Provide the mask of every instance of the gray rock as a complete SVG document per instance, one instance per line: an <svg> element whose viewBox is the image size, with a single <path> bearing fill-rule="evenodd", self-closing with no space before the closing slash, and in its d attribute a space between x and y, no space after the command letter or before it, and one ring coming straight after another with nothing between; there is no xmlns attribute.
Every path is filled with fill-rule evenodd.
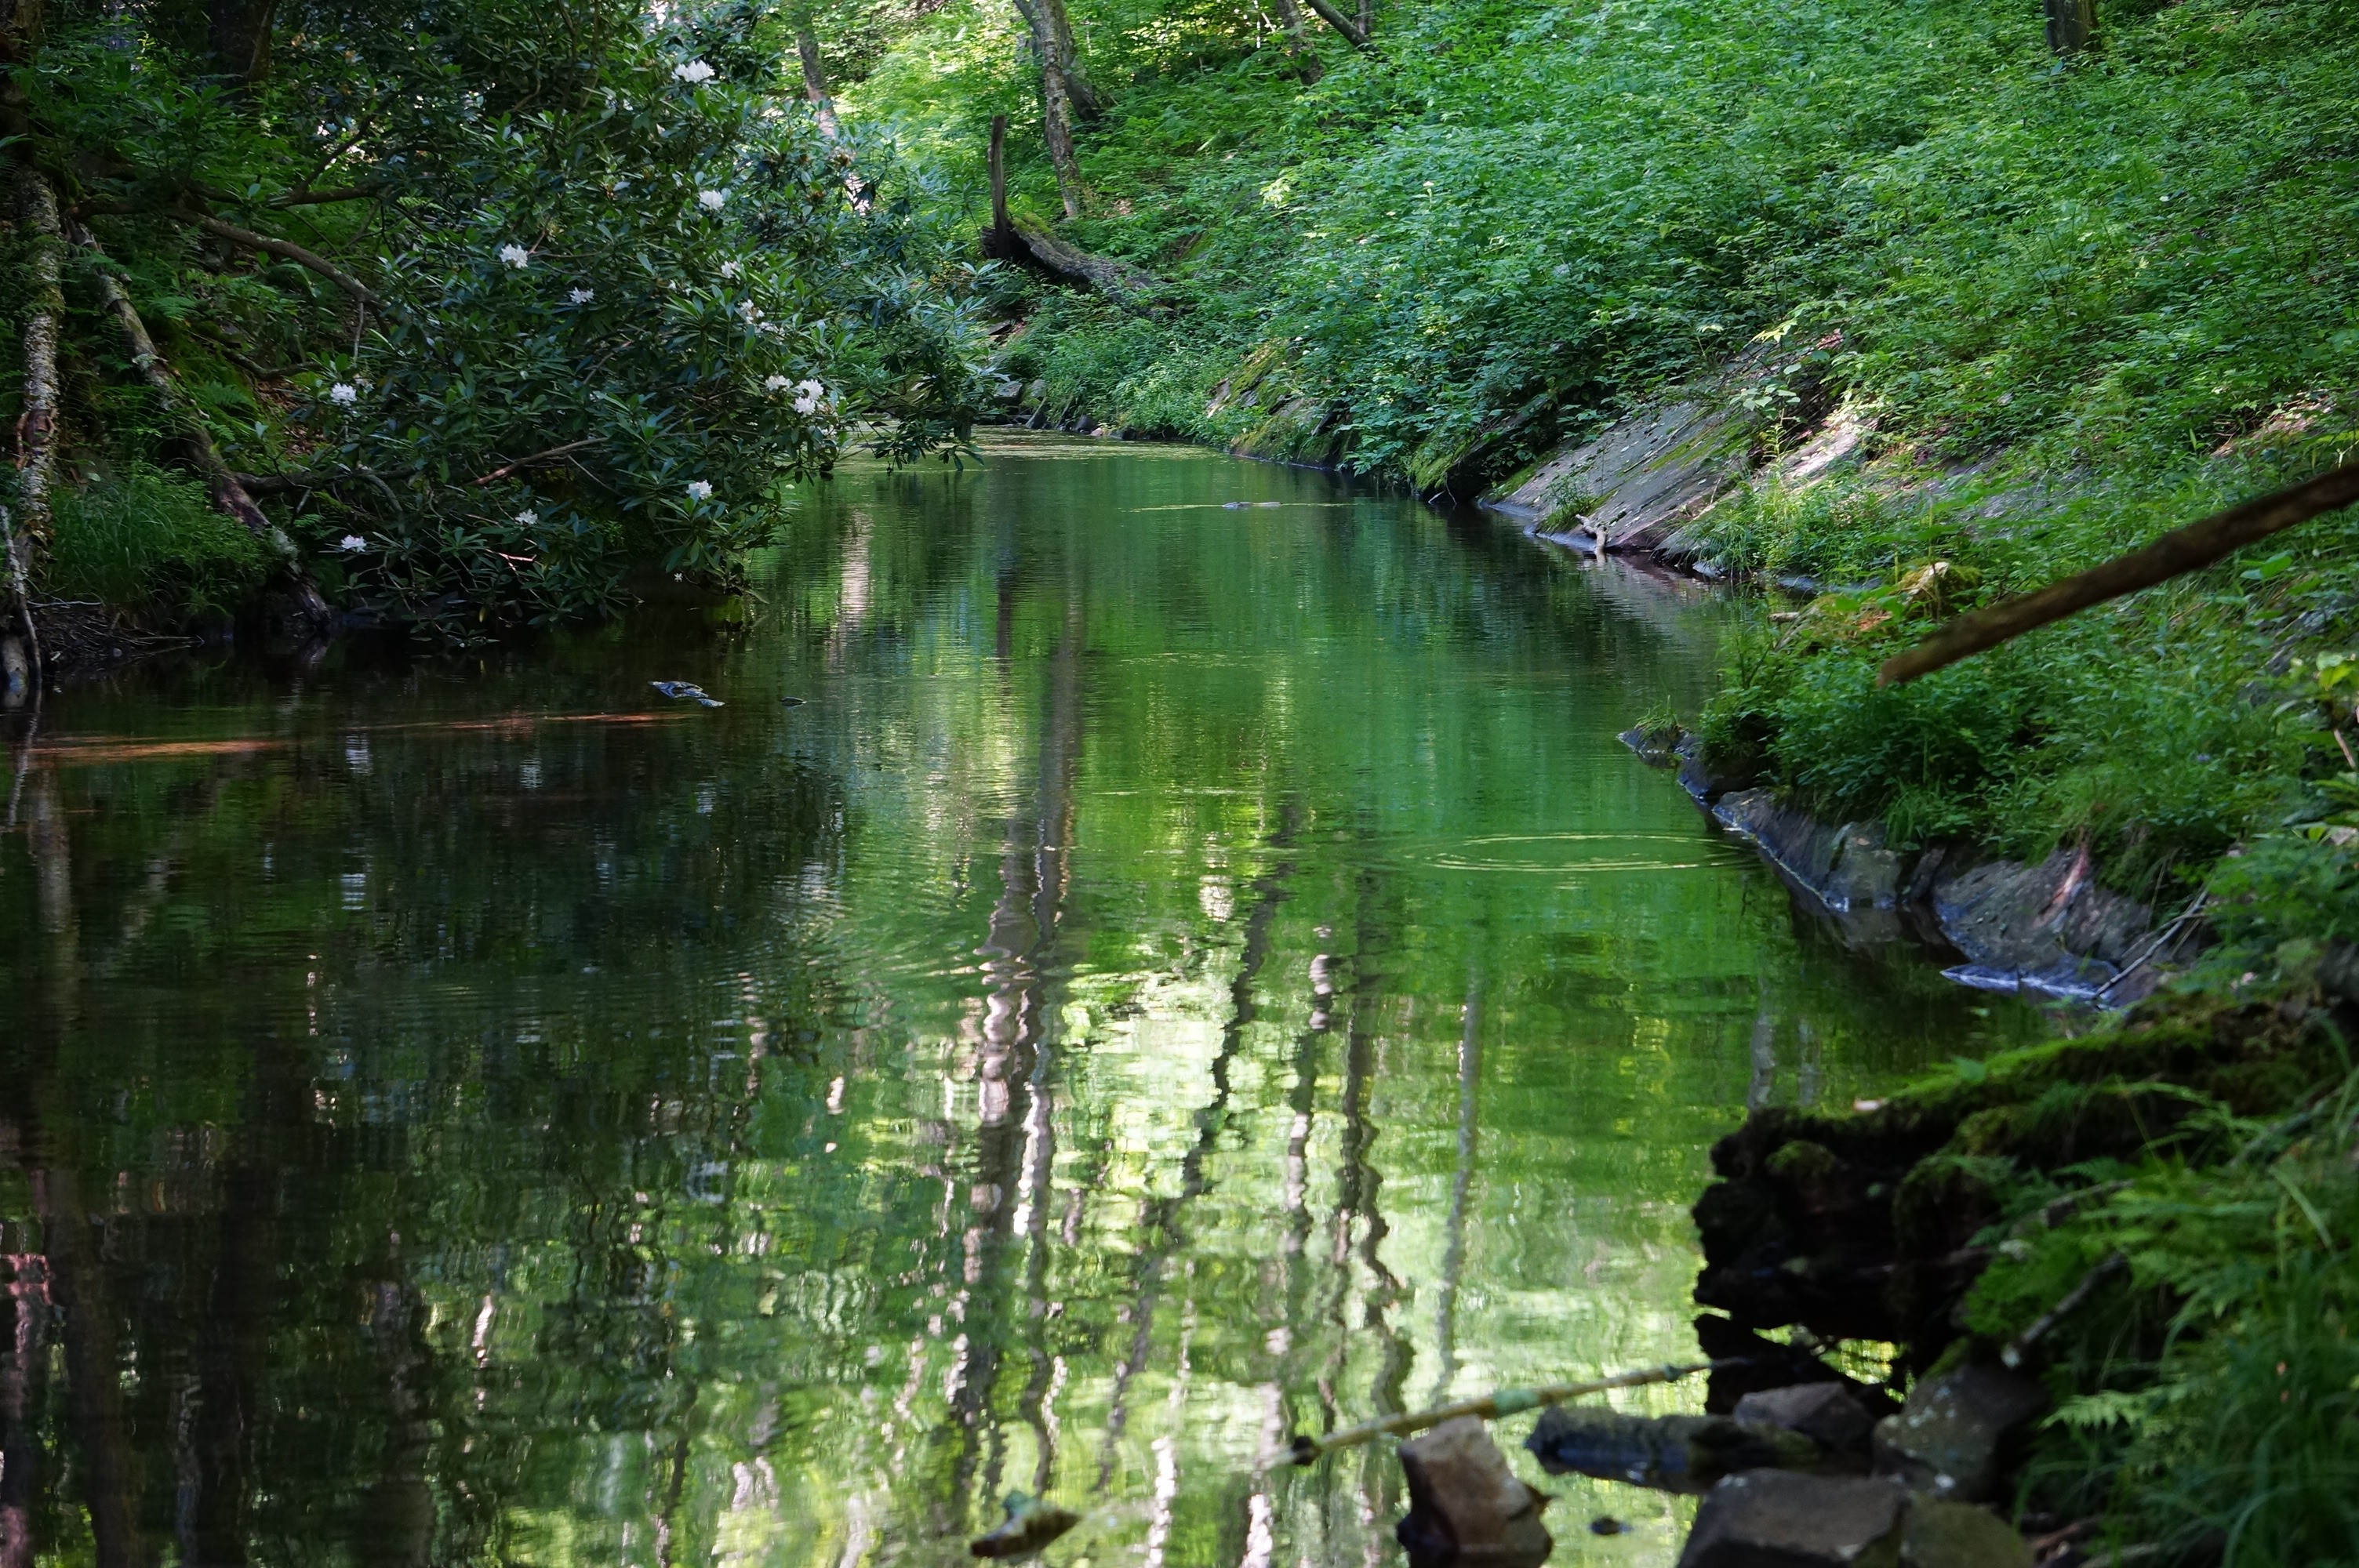
<svg viewBox="0 0 2359 1568"><path fill-rule="evenodd" d="M1481 1419L1461 1416L1401 1444L1398 1451L1412 1504L1395 1531L1415 1568L1535 1568L1548 1558L1554 1542L1538 1518L1547 1499L1513 1476Z"/></svg>
<svg viewBox="0 0 2359 1568"><path fill-rule="evenodd" d="M2031 989L2074 996L2094 995L2115 979L2154 922L2147 907L2097 884L2093 866L2083 851L2061 849L2037 866L1997 860L1956 870L1935 880L1930 895L1942 931L1969 960L1963 979L1987 989Z"/></svg>
<svg viewBox="0 0 2359 1568"><path fill-rule="evenodd" d="M1992 1497L2002 1478L2008 1445L2019 1430L2049 1404L2045 1388L2030 1378L1993 1367L1972 1365L1919 1382L1902 1412L1879 1423L1874 1432L1873 1447L1876 1473L1898 1477L1913 1487L1942 1498L1973 1502Z"/></svg>
<svg viewBox="0 0 2359 1568"><path fill-rule="evenodd" d="M1886 1480L1830 1477L1779 1471L1754 1471L1725 1478L1706 1497L1680 1558L1678 1568L1897 1568L1908 1500L1902 1487Z"/></svg>
<svg viewBox="0 0 2359 1568"><path fill-rule="evenodd" d="M1904 1568L2032 1568L2034 1558L2030 1546L2016 1530L1983 1507L1921 1497L1913 1500L1902 1548Z"/></svg>
<svg viewBox="0 0 2359 1568"><path fill-rule="evenodd" d="M1733 1413L1737 1422L1775 1425L1801 1433L1830 1451L1840 1452L1864 1446L1875 1423L1870 1414L1841 1382L1810 1382L1747 1394L1738 1401Z"/></svg>
<svg viewBox="0 0 2359 1568"><path fill-rule="evenodd" d="M1693 554L1696 545L1684 527L1752 472L1753 447L1764 416L1741 395L1769 374L1774 351L1754 351L1663 401L1625 416L1578 447L1557 452L1491 503L1502 510L1536 520L1545 536L1585 550L1649 551L1676 559Z"/></svg>
<svg viewBox="0 0 2359 1568"><path fill-rule="evenodd" d="M1833 912L1841 913L1894 907L1908 860L1887 847L1881 823L1851 823L1830 828L1799 809L1783 804L1767 789L1740 791L1722 797L1712 815L1734 832L1754 842L1765 856Z"/></svg>

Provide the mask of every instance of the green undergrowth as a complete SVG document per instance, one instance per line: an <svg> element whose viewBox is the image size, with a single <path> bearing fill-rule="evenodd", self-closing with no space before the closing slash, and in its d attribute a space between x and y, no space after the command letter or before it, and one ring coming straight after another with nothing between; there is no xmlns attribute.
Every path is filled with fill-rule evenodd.
<svg viewBox="0 0 2359 1568"><path fill-rule="evenodd" d="M47 558L46 586L59 597L151 612L160 620L176 622L204 612L233 613L266 582L272 562L261 542L241 526L212 510L201 487L139 464L115 475L99 477L84 487L61 491L56 499L56 529Z"/></svg>
<svg viewBox="0 0 2359 1568"><path fill-rule="evenodd" d="M2127 1160L2099 1160L2051 1170L2011 1166L1995 1184L2005 1201L1997 1220L1977 1239L1995 1254L1962 1310L1966 1326L1987 1346L2013 1342L2087 1280L2092 1292L2039 1342L2055 1410L2035 1434L2020 1501L2067 1517L2102 1516L2114 1545L2155 1545L2162 1561L2246 1565L2351 1561L2359 1549L2359 1351L2349 1332L2359 1307L2359 1271L2349 1248L2359 1225L2359 1087L2338 1035L2330 1042L2344 1071L2260 1111L2191 1092L2179 1130Z"/></svg>
<svg viewBox="0 0 2359 1568"><path fill-rule="evenodd" d="M1925 0L1897 8L1845 0L1785 0L1732 11L1670 0L1519 7L1491 0L1397 0L1377 9L1376 51L1361 56L1316 33L1326 74L1305 86L1258 9L1103 0L1073 10L1108 115L1079 129L1085 213L1067 232L1171 280L1163 301L1123 309L1046 297L1030 361L1057 398L1085 395L1097 418L1229 441L1254 436L1273 402L1214 407L1222 382L1258 349L1278 349L1287 393L1319 406L1319 442L1355 468L1397 475L1498 477L1556 438L1777 327L1797 346L1826 344L1838 385L1945 461L2019 450L2045 473L2129 460L2142 468L2250 433L2290 400L2350 385L2354 134L2344 85L2358 52L2347 2L2131 4L2107 12L2103 50L2067 67L2049 57L2036 18L1994 0ZM845 100L951 177L946 185L975 222L989 116L1010 114L1016 206L1059 213L1014 14L955 0L912 25ZM1154 310L1168 326L1142 333L1129 319Z"/></svg>
<svg viewBox="0 0 2359 1568"><path fill-rule="evenodd" d="M1701 720L1710 752L1724 773L1782 788L1815 811L1837 820L1881 819L1899 844L1961 838L2036 860L2065 842L2089 845L2112 884L2150 903L2184 902L2233 849L2294 824L2318 824L2348 803L2359 610L2359 517L2323 518L2208 570L2085 613L1906 686L1878 687L1875 668L1950 613L2069 575L2225 504L2308 476L2354 445L2348 423L2324 418L2299 438L2104 487L2083 478L2077 494L2010 488L2004 479L1901 489L1889 463L1821 481L1810 522L1764 546L1763 519L1790 501L1744 495L1707 529L1730 566L1817 572L1843 583L1798 609L1764 614L1731 645L1728 680ZM1940 591L1921 591L1931 568Z"/></svg>
<svg viewBox="0 0 2359 1568"><path fill-rule="evenodd" d="M2344 1031L2351 1015L2319 978L2336 962L2318 943L2296 939L2236 956L2258 968L2231 976L2223 965L2097 1033L1955 1064L1861 1115L1787 1114L1767 1134L1764 1169L1777 1181L1806 1184L1805 1156L1832 1167L1896 1149L1915 1152L1891 1196L1895 1293L1940 1288L1965 1245L1989 1259L1960 1304L1916 1303L1950 1340L1932 1371L2017 1346L2053 1400L2032 1436L2009 1507L2023 1515L2094 1522L2092 1547L2136 1548L2152 1562L2236 1567L2351 1561L2359 1542L2359 1356L2348 1331L2359 1309L2359 1077Z"/></svg>

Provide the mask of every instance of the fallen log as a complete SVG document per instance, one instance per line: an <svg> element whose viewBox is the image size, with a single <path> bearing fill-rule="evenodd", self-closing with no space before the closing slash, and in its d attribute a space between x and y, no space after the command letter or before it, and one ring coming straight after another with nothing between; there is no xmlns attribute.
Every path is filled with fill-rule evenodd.
<svg viewBox="0 0 2359 1568"><path fill-rule="evenodd" d="M1117 299L1144 299L1162 293L1164 282L1126 262L1090 253L1061 241L1030 220L1016 218L1003 229L995 226L983 232L979 243L986 255L1031 266L1062 280L1086 287Z"/></svg>

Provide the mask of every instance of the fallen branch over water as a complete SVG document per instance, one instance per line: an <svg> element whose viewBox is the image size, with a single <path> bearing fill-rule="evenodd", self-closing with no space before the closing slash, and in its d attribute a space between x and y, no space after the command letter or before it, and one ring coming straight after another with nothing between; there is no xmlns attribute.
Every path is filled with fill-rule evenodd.
<svg viewBox="0 0 2359 1568"><path fill-rule="evenodd" d="M1949 622L1915 647L1885 662L1878 672L1878 686L1905 683L2092 606L2145 589L2212 563L2248 544L2359 501L2359 463L2347 464L2304 483L2234 506L2166 534L2147 546L2030 594L2010 598Z"/></svg>
<svg viewBox="0 0 2359 1568"><path fill-rule="evenodd" d="M1698 1373L1731 1368L1746 1364L1748 1357L1725 1357L1714 1360L1647 1368L1584 1382L1505 1389L1485 1396L1415 1412L1403 1413L1319 1437L1298 1433L1291 1441L1286 1458L1298 1465L1306 1465L1338 1450L1364 1444L1386 1435L1405 1435L1465 1416L1497 1419L1591 1394L1676 1380Z"/></svg>

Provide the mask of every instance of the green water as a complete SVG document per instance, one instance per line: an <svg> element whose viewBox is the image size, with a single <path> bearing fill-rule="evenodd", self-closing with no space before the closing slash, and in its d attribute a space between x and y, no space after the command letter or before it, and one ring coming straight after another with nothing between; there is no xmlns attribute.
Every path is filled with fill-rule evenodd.
<svg viewBox="0 0 2359 1568"><path fill-rule="evenodd" d="M950 1564L1015 1487L1087 1510L1050 1563L1256 1567L1397 1563L1397 1465L1382 1448L1293 1473L1256 1465L1284 1436L1514 1381L1608 1372L1690 1356L1691 1202L1712 1141L1763 1101L1849 1103L1926 1064L2036 1030L2035 1015L1945 985L1916 957L1848 952L1613 735L1642 711L1700 698L1723 608L1694 590L1542 552L1506 526L1190 450L999 442L980 474L848 472L808 503L743 617L675 607L555 644L446 659L338 648L315 668L205 661L139 670L55 700L27 747L0 855L0 1208L19 1312L1 1390L0 1530L53 1563ZM1605 1485L1552 1483L1559 1562L1668 1563L1686 1504ZM696 680L727 705L711 710L655 697L652 677ZM1629 1396L1644 1408L1694 1408L1690 1387Z"/></svg>

